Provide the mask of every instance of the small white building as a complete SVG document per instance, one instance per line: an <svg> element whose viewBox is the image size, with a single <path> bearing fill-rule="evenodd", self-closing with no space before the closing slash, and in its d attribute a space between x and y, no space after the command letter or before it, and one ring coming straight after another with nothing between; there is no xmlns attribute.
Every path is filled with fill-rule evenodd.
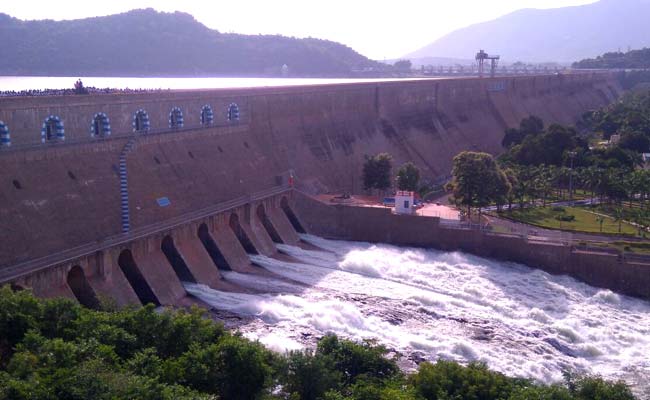
<svg viewBox="0 0 650 400"><path fill-rule="evenodd" d="M398 191L395 196L395 213L400 214L414 214L414 192L408 191Z"/></svg>

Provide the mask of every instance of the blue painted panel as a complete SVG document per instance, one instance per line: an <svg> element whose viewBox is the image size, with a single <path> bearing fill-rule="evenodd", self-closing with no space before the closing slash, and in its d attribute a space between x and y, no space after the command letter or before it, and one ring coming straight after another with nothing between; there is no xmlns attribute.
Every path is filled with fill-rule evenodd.
<svg viewBox="0 0 650 400"><path fill-rule="evenodd" d="M166 207L170 205L171 205L171 201L166 197L161 197L156 200L159 206L162 207Z"/></svg>

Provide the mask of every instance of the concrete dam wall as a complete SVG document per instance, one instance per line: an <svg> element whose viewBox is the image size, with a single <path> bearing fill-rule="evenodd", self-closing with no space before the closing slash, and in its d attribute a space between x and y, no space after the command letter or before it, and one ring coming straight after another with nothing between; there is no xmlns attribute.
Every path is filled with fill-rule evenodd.
<svg viewBox="0 0 650 400"><path fill-rule="evenodd" d="M548 122L573 123L585 111L609 104L621 93L615 78L605 74L588 74L487 79L459 79L380 82L298 87L160 92L153 93L0 99L0 119L9 129L12 147L0 149L0 269L119 234L122 229L120 155L124 156L128 173L128 201L131 227L135 229L175 218L190 212L286 183L290 171L295 175L297 185L306 191L360 190L360 176L364 155L385 151L392 154L397 164L412 159L429 179L449 175L453 156L464 149L499 152L504 128L516 126L520 119L534 113ZM125 153L125 146L131 139L133 148Z"/></svg>

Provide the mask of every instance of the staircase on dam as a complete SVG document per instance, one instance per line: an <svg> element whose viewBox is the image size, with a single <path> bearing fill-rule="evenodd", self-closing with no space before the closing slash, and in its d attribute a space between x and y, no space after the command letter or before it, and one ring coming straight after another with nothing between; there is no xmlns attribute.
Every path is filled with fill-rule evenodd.
<svg viewBox="0 0 650 400"><path fill-rule="evenodd" d="M119 157L119 170L120 188L121 212L122 232L127 234L130 230L130 218L129 203L128 182L127 159L128 153L133 149L136 139L134 135L124 146Z"/></svg>

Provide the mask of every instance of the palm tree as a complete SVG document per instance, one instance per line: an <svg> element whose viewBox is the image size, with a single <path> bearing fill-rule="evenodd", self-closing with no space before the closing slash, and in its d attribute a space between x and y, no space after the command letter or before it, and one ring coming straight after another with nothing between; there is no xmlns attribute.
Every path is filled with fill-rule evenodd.
<svg viewBox="0 0 650 400"><path fill-rule="evenodd" d="M582 168L579 170L580 178L581 183L582 181L583 188L585 191L588 190L590 191L591 202L593 202L594 196L594 192L596 176L594 167L590 167L586 168Z"/></svg>
<svg viewBox="0 0 650 400"><path fill-rule="evenodd" d="M536 168L529 166L517 166L515 170L516 176L516 182L513 188L515 196L519 201L520 210L524 210L525 201L526 197L533 197L534 193L534 187L533 180L536 174Z"/></svg>
<svg viewBox="0 0 650 400"><path fill-rule="evenodd" d="M539 195L542 199L542 206L546 208L546 201L549 193L553 187L553 182L555 181L557 174L556 168L553 166L548 166L542 165L537 168L537 175L535 179L535 186Z"/></svg>
<svg viewBox="0 0 650 400"><path fill-rule="evenodd" d="M556 168L556 181L555 183L558 188L558 197L560 197L564 200L566 198L564 189L567 187L569 179L570 171L567 167L561 166L563 167ZM575 177L575 172L574 174L574 179ZM574 180L574 185L575 183L575 178Z"/></svg>
<svg viewBox="0 0 650 400"><path fill-rule="evenodd" d="M622 229L623 211L622 206L619 206L614 209L615 222L616 220L618 223L618 233L620 234Z"/></svg>
<svg viewBox="0 0 650 400"><path fill-rule="evenodd" d="M645 208L648 195L650 192L650 171L646 170L636 170L634 179L636 187L635 190L638 196L639 204L640 208Z"/></svg>

